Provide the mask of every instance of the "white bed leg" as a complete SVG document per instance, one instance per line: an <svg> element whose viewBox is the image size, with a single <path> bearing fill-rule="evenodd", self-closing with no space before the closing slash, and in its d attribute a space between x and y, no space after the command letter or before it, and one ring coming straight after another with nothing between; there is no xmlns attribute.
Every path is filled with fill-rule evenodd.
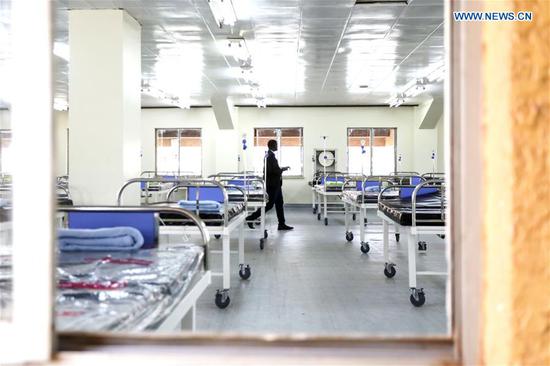
<svg viewBox="0 0 550 366"><path fill-rule="evenodd" d="M400 234L400 230L399 225L395 224L394 225L395 234Z"/></svg>
<svg viewBox="0 0 550 366"><path fill-rule="evenodd" d="M365 213L364 209L360 208L359 209L359 218L360 236L360 241L361 243L365 242L365 227L364 223Z"/></svg>
<svg viewBox="0 0 550 366"><path fill-rule="evenodd" d="M416 240L416 236L409 230L407 234L408 256L409 283L409 288L417 288L416 277Z"/></svg>
<svg viewBox="0 0 550 366"><path fill-rule="evenodd" d="M316 199L315 197L316 193L314 187L312 190L312 209L315 209L315 203Z"/></svg>
<svg viewBox="0 0 550 366"><path fill-rule="evenodd" d="M345 202L343 202L344 208L344 215L345 225L345 229L346 235L349 231L348 212L348 208L349 208L348 204Z"/></svg>
<svg viewBox="0 0 550 366"><path fill-rule="evenodd" d="M196 308L194 304L189 310L186 315L182 318L181 323L181 330L188 330L195 331L196 329Z"/></svg>
<svg viewBox="0 0 550 366"><path fill-rule="evenodd" d="M229 234L222 234L222 262L223 284L223 289L226 290L230 288L230 238Z"/></svg>
<svg viewBox="0 0 550 366"><path fill-rule="evenodd" d="M266 225L266 219L265 206L261 206L261 217L260 224L261 234L261 238L264 238L264 234Z"/></svg>
<svg viewBox="0 0 550 366"><path fill-rule="evenodd" d="M327 217L327 195L325 195L327 194L323 195L324 214L323 217L325 220Z"/></svg>
<svg viewBox="0 0 550 366"><path fill-rule="evenodd" d="M245 259L244 258L244 228L245 222L243 221L242 225L239 226L239 233L238 246L239 264L244 264ZM262 230L262 234L263 236L263 232Z"/></svg>
<svg viewBox="0 0 550 366"><path fill-rule="evenodd" d="M383 243L384 259L385 263L390 263L389 252L389 228L388 224L386 220L382 220L383 230Z"/></svg>

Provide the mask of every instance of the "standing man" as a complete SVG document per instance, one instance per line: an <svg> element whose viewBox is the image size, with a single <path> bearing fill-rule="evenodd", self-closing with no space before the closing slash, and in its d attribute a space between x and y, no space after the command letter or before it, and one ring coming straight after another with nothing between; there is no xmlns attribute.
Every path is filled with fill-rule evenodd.
<svg viewBox="0 0 550 366"><path fill-rule="evenodd" d="M291 168L287 167L280 168L274 153L278 148L276 140L269 140L267 145L269 150L265 162L265 182L268 195L268 202L264 211L268 212L275 204L278 221L278 230L292 230L292 227L285 224L284 208L284 204L282 190L282 173ZM261 210L260 208L246 218L247 221L253 221L259 218L261 214ZM254 228L253 223L249 222L249 227Z"/></svg>

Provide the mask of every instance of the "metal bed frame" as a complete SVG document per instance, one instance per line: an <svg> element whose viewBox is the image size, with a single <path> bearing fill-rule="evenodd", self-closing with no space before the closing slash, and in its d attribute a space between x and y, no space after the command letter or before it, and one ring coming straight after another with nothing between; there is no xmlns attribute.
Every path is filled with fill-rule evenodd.
<svg viewBox="0 0 550 366"><path fill-rule="evenodd" d="M385 192L391 189L414 188L411 199L412 219L412 226L404 226L397 223L378 209L378 215L383 221L383 246L385 266L384 267L384 275L388 278L393 278L396 273L396 264L390 260L389 251L389 234L388 225L393 224L403 229L407 235L408 263L408 269L409 287L411 294L409 298L410 302L416 307L422 306L425 302L426 297L423 288L417 288L417 276L421 275L426 276L448 276L448 271L443 272L429 271L418 271L416 267L416 243L419 235L435 234L440 236L445 234L445 225L425 225L419 226L418 223L445 223L445 186L443 181L439 180L430 180L422 182L415 186L394 185L386 187L380 192L378 200L380 202ZM416 217L417 207L417 195L420 189L426 187L438 189L441 193L441 217L437 220L421 220Z"/></svg>
<svg viewBox="0 0 550 366"><path fill-rule="evenodd" d="M247 213L254 211L259 208L261 209L261 214L259 219L260 227L260 232L263 236L259 239L260 243L260 249L264 250L265 241L268 237L268 232L266 228L266 213L265 209L267 204L268 198L265 186L265 183L262 177L254 175L254 172L246 172L236 173L224 172L209 176L208 178L214 179L222 183L228 183L232 180L242 180L246 183L257 183L263 193L263 197L261 201L252 201L247 198L247 207L246 205ZM248 197L249 193L249 189L245 189L246 196ZM246 221L248 222L255 223L252 221Z"/></svg>
<svg viewBox="0 0 550 366"><path fill-rule="evenodd" d="M209 268L208 256L210 236L203 221L190 211L179 208L142 206L93 206L89 207L85 206L59 206L57 212L92 212L96 211L105 212L153 212L157 215L163 212L175 213L181 215L194 224L201 236L204 253L202 262L203 268L189 285L186 290L171 308L170 314L164 319L159 324L155 331L159 332L172 331L178 329L182 330L187 329L194 331L196 328L196 303L200 297L211 283L211 272Z"/></svg>
<svg viewBox="0 0 550 366"><path fill-rule="evenodd" d="M230 302L229 292L230 288L230 254L238 254L239 264L239 275L241 279L246 280L250 278L251 274L251 266L245 263L244 252L244 229L246 210L245 210L229 220L227 213L220 219L201 219L203 222L208 223L221 224L217 226L209 226L208 231L212 234L222 236L222 251L209 250L209 254L222 254L222 272L212 272L212 276L222 276L222 289L218 289L216 293L215 300L216 305L220 308L226 308ZM174 192L182 188L192 187L196 187L196 195L195 199L197 203L196 215L199 216L199 187L217 187L221 189L224 200L224 212L228 212L227 207L229 203L228 196L226 188L235 189L241 191L244 198L244 205L246 208L247 202L247 198L244 190L239 187L233 186L225 186L215 180L197 179L184 179L176 180L157 178L135 178L127 181L120 189L117 196L117 204L121 206L122 196L125 188L133 184L145 182L171 182L175 184L168 193L167 202L156 202L155 205L175 204L169 201ZM165 234L169 235L182 233L197 232L194 227L183 225L172 225L165 227ZM238 251L235 252L230 250L230 239L231 233L238 229Z"/></svg>
<svg viewBox="0 0 550 366"><path fill-rule="evenodd" d="M439 172L434 172L430 173L425 173L420 176L426 180L431 180L435 179L444 180L445 178L445 173Z"/></svg>
<svg viewBox="0 0 550 366"><path fill-rule="evenodd" d="M354 237L351 227L349 216L350 213L354 215L354 209L358 210L360 216L359 220L360 236L360 248L361 252L367 254L370 250L370 245L365 239L366 232L365 227L367 223L367 210L369 209L378 210L378 202L374 203L365 202L364 195L363 198L363 202L359 202L350 198L343 193L341 197L345 210L345 236L347 241L349 242L353 241ZM344 183L344 187L348 185L351 182L356 182L361 181L363 187L362 194L365 195L365 185L366 181L377 182L382 186L383 182L389 185L393 184L389 176L384 176L380 176L354 177L349 179ZM394 224L396 241L399 241L400 235L399 227Z"/></svg>
<svg viewBox="0 0 550 366"><path fill-rule="evenodd" d="M324 175L329 173L338 174L344 174L346 173L336 171L325 173L322 172L322 171L318 171L314 173L311 183L310 181L308 184L311 184L312 200L312 210L314 215L318 213L319 209L320 202L317 201L317 199L316 186L319 185Z"/></svg>
<svg viewBox="0 0 550 366"><path fill-rule="evenodd" d="M323 217L324 224L328 226L328 213L334 213L345 214L345 207L341 200L329 203L328 201L328 197L335 197L339 198L346 187L344 185L347 179L358 175L335 172L332 172L320 175L317 181L317 184L313 183L314 207L314 213L317 213L317 219L320 221ZM341 190L330 191L326 189L326 180L334 176L334 181L341 179L343 185ZM360 211L355 211L353 214L353 220L356 220L356 214ZM319 184L323 180L324 184Z"/></svg>

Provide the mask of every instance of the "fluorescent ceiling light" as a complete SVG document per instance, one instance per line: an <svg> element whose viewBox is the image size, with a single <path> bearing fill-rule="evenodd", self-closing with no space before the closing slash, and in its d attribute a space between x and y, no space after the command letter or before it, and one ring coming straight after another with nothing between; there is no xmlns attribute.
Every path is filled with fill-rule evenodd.
<svg viewBox="0 0 550 366"><path fill-rule="evenodd" d="M444 65L437 68L435 69L426 76L427 80L430 82L435 82L443 80L443 79L445 75L445 69Z"/></svg>
<svg viewBox="0 0 550 366"><path fill-rule="evenodd" d="M70 59L70 50L68 45L63 43L57 42L55 42L53 48L53 54L67 61L71 60Z"/></svg>
<svg viewBox="0 0 550 366"><path fill-rule="evenodd" d="M213 15L219 27L219 28L223 28L224 25L233 26L237 20L234 8L231 0L207 0Z"/></svg>
<svg viewBox="0 0 550 366"><path fill-rule="evenodd" d="M224 53L229 55L233 57L236 61L245 63L250 65L251 61L251 56L249 52L244 38L230 38L226 40L225 46Z"/></svg>
<svg viewBox="0 0 550 366"><path fill-rule="evenodd" d="M189 98L185 97L171 95L171 94L167 93L162 90L150 85L144 85L141 90L141 92L161 101L168 104L184 109L190 109L190 103Z"/></svg>
<svg viewBox="0 0 550 366"><path fill-rule="evenodd" d="M390 108L397 107L398 107L405 102L405 95L404 95L401 93L391 97L391 98L387 100L387 104L388 103Z"/></svg>

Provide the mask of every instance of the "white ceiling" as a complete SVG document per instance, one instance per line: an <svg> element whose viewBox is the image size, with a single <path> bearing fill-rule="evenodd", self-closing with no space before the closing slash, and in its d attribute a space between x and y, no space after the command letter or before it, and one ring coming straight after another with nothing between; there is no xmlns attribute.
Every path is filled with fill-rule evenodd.
<svg viewBox="0 0 550 366"><path fill-rule="evenodd" d="M444 62L443 0L410 0L408 5L384 4L355 5L355 0L232 0L238 20L234 27L218 27L206 0L56 0L55 42L68 43L68 9L123 8L142 25L142 78L144 83L150 83L165 91L189 100L192 105L210 105L210 95L217 93L227 94L236 105L255 105L249 86L241 76L238 62L223 52L223 41L229 37L242 36L246 41L260 86L266 97L268 105L371 105L386 104L392 94L402 91L404 86ZM55 96L66 99L68 64L57 57ZM429 86L423 94L406 100L406 104L417 103L435 94L440 97L443 89L441 83ZM162 101L143 95L142 104L147 107L165 105Z"/></svg>

